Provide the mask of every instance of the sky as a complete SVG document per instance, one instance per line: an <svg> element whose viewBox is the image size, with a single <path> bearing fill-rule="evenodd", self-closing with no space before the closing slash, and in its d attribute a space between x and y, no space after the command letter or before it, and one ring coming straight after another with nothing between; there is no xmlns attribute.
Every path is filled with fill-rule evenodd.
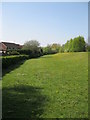
<svg viewBox="0 0 90 120"><path fill-rule="evenodd" d="M66 41L71 39L80 35L84 37L86 42L88 38L88 3L86 2L80 2L72 3L68 2L62 3L58 2L47 2L43 3L39 2L16 2L10 3L12 2L8 2L6 3L2 3L2 37L1 41L13 42L21 44L24 44L26 41L31 40L38 40L41 45L42 46L46 46L47 44L58 43L62 45L62 44L66 43Z"/></svg>

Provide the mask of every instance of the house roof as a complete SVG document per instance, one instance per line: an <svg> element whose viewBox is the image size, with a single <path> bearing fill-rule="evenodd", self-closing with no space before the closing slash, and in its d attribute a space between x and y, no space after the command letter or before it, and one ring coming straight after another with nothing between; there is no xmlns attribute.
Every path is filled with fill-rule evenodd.
<svg viewBox="0 0 90 120"><path fill-rule="evenodd" d="M0 51L8 49L7 48L7 46L2 43L0 43Z"/></svg>
<svg viewBox="0 0 90 120"><path fill-rule="evenodd" d="M7 42L2 42L3 44L9 48L21 48L21 45L13 43Z"/></svg>

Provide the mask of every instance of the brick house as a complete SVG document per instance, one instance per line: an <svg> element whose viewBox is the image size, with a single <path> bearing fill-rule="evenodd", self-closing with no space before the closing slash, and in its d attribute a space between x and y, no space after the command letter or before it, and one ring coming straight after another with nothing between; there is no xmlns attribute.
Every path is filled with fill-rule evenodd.
<svg viewBox="0 0 90 120"><path fill-rule="evenodd" d="M7 50L15 50L23 48L21 47L23 46L18 44L7 42L0 42L0 53L4 52L5 54Z"/></svg>

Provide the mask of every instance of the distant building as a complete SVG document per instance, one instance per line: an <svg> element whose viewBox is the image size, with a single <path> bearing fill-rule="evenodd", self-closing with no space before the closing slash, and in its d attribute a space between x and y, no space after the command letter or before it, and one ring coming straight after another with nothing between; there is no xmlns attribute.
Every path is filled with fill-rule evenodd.
<svg viewBox="0 0 90 120"><path fill-rule="evenodd" d="M7 42L0 42L0 53L4 52L5 54L7 50L15 50L23 48L21 47L23 46L18 44Z"/></svg>

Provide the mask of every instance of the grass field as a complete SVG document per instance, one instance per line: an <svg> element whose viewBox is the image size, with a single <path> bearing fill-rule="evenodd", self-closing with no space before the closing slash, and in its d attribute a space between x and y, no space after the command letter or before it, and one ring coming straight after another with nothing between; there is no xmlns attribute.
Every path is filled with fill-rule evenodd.
<svg viewBox="0 0 90 120"><path fill-rule="evenodd" d="M5 73L3 77L3 83L2 81L3 89L3 95L2 93L3 99L3 117L20 118L18 117L25 118L87 118L88 116L88 53L60 53L62 54L48 55L47 55L37 59L31 59L26 61L11 71L9 67L9 72Z"/></svg>

